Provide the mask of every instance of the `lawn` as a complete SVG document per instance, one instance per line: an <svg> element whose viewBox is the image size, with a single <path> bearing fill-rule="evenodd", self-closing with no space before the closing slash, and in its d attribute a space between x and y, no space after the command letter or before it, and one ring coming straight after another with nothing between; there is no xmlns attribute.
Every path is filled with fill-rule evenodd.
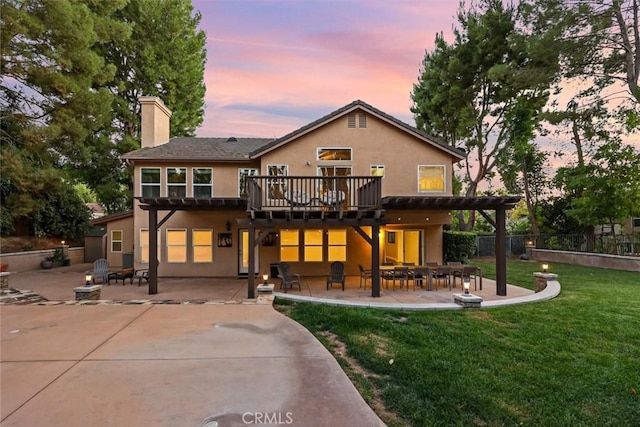
<svg viewBox="0 0 640 427"><path fill-rule="evenodd" d="M280 309L309 329L332 351L361 393L389 426L473 425L488 426L518 425L537 426L637 426L640 416L640 273L553 264L550 271L558 274L562 289L561 294L551 301L483 310L407 312L331 307L323 305L280 303ZM508 263L507 282L533 288L533 272L540 269L536 263L513 260ZM486 277L494 278L495 263L477 261Z"/></svg>

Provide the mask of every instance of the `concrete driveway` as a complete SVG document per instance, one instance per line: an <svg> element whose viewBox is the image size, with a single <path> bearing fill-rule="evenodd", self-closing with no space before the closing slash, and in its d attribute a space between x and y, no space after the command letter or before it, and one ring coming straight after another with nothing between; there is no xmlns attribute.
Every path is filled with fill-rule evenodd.
<svg viewBox="0 0 640 427"><path fill-rule="evenodd" d="M383 424L364 401L331 355L306 329L266 304L172 304L166 305L110 305L0 306L1 334L1 426L207 426L286 425L309 426L371 426Z"/></svg>

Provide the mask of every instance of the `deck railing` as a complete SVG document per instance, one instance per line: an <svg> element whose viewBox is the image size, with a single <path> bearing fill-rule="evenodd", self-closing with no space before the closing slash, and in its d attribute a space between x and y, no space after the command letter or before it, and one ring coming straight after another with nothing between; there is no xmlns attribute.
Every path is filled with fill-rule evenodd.
<svg viewBox="0 0 640 427"><path fill-rule="evenodd" d="M247 210L350 210L381 209L382 194L381 189L381 177L365 176L345 176L323 177L295 176L249 176L246 183L247 203Z"/></svg>

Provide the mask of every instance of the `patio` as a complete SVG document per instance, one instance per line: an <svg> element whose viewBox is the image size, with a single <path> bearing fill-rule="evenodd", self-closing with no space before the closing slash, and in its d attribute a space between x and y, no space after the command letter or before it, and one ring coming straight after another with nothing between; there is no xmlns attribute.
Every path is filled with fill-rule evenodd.
<svg viewBox="0 0 640 427"><path fill-rule="evenodd" d="M128 303L156 302L173 303L240 303L253 301L247 298L247 279L223 278L158 278L158 294L149 295L147 285L138 286L136 281L133 285L127 280L124 286L120 283L102 286L101 300ZM347 276L346 284L344 293L338 285L327 291L325 277L302 277L302 289L289 289L286 294L279 289L280 279L269 279L268 282L275 284L276 295L284 298L299 299L326 300L327 303L352 302L358 305L376 305L453 304L453 294L461 292L460 284L451 290L439 286L437 290L427 291L419 287L414 291L412 286L407 290L396 286L395 290L382 286L380 297L372 298L369 283L366 290L359 286L360 276ZM84 284L84 272L91 269L91 264L79 264L68 267L62 267L51 270L41 270L12 273L9 286L16 289L32 291L50 301L74 301L73 288ZM472 293L483 298L485 302L511 299L534 294L531 290L509 285L506 297L496 295L496 286L494 280L483 278L483 291L471 289ZM255 279L258 283L263 280Z"/></svg>

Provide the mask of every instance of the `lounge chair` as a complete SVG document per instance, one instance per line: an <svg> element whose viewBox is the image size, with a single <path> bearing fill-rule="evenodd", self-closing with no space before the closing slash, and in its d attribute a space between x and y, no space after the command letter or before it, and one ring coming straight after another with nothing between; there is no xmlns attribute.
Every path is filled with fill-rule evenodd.
<svg viewBox="0 0 640 427"><path fill-rule="evenodd" d="M295 285L298 285L300 292L301 290L301 281L300 274L293 273L289 264L282 262L277 265L277 267L279 276L281 280L280 288L284 288L285 293L287 292L287 288L291 288Z"/></svg>
<svg viewBox="0 0 640 427"><path fill-rule="evenodd" d="M345 282L344 267L344 263L338 261L334 261L336 262L331 263L330 272L327 276L327 291L334 283L338 283L342 284L342 290L345 291Z"/></svg>
<svg viewBox="0 0 640 427"><path fill-rule="evenodd" d="M108 283L109 263L107 259L101 258L93 262L93 270L91 273L92 277L92 281L95 285L96 279L100 279L102 283Z"/></svg>

